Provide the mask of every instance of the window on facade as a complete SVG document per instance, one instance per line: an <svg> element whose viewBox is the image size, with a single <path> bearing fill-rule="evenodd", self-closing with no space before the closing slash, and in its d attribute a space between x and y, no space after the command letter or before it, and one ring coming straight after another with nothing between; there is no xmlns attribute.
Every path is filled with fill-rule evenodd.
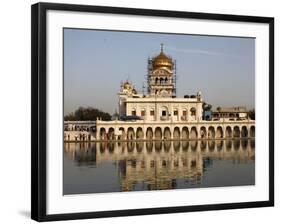
<svg viewBox="0 0 281 224"><path fill-rule="evenodd" d="M175 110L174 112L174 116L177 116L178 114L178 110Z"/></svg>
<svg viewBox="0 0 281 224"><path fill-rule="evenodd" d="M132 110L131 114L134 116L136 116L136 111L134 110Z"/></svg>
<svg viewBox="0 0 281 224"><path fill-rule="evenodd" d="M187 111L185 109L183 112L183 116L187 116Z"/></svg>
<svg viewBox="0 0 281 224"><path fill-rule="evenodd" d="M145 110L141 110L141 116L145 116Z"/></svg>
<svg viewBox="0 0 281 224"><path fill-rule="evenodd" d="M154 116L154 110L150 110L150 115L153 116Z"/></svg>
<svg viewBox="0 0 281 224"><path fill-rule="evenodd" d="M190 113L191 111L191 116L195 116L196 114L196 109L195 108L191 108Z"/></svg>
<svg viewBox="0 0 281 224"><path fill-rule="evenodd" d="M162 116L166 116L166 111L164 109L162 112Z"/></svg>

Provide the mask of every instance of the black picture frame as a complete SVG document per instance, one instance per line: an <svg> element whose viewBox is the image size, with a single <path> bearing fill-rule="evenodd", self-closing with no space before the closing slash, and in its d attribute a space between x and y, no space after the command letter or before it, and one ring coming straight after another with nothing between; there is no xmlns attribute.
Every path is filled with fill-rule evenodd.
<svg viewBox="0 0 281 224"><path fill-rule="evenodd" d="M177 11L171 11L144 9L111 7L81 5L65 4L43 3L32 4L31 22L32 28L32 37L31 60L32 58L31 71L32 80L31 87L32 102L31 109L31 120L32 134L31 145L32 149L31 160L31 174L32 178L31 183L31 218L38 221L46 221L78 219L125 216L155 214L214 210L248 208L274 206L274 18L268 17L262 17L201 13ZM47 117L46 90L46 14L48 10L57 10L81 12L95 12L116 14L148 16L176 18L185 18L226 21L264 23L269 25L269 122L268 120L269 128L269 200L265 201L203 205L152 208L95 212L56 214L50 215L46 213L46 174L46 146L47 142L46 133L47 124L46 117Z"/></svg>

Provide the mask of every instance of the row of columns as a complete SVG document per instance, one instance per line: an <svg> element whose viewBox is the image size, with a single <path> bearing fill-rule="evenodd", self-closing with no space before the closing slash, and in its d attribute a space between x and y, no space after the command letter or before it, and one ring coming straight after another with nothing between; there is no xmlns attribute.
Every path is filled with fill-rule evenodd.
<svg viewBox="0 0 281 224"><path fill-rule="evenodd" d="M120 127L100 128L98 129L96 135L98 140L154 140L177 139L209 139L232 138L255 137L255 126L249 126L251 127L243 126L235 126L232 128L228 126L224 128L221 126L211 126L207 127L203 126L198 127L194 126L189 128L187 127L181 127L183 128L176 127L172 128L172 130L168 127L153 127L155 128L147 127L129 127L126 129Z"/></svg>

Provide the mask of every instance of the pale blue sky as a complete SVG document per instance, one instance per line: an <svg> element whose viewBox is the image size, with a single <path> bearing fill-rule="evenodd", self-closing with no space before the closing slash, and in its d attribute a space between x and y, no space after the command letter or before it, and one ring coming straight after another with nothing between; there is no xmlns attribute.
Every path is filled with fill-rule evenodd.
<svg viewBox="0 0 281 224"><path fill-rule="evenodd" d="M200 90L206 102L212 104L214 109L218 106L245 106L249 109L254 108L255 102L255 39L251 38L226 37L210 36L164 34L152 33L107 31L74 29L64 29L64 113L68 114L81 106L91 106L112 114L117 109L118 103L117 93L120 88L120 82L128 79L133 82L137 90L142 91L142 86L145 81L145 76L147 72L147 58L157 55L160 51L160 44L164 43L164 52L177 61L177 96L181 97L186 94L191 95Z"/></svg>

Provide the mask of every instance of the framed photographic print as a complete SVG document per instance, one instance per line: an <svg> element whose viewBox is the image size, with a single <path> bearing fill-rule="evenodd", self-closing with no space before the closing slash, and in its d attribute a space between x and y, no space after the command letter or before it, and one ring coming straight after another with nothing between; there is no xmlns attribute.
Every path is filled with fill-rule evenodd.
<svg viewBox="0 0 281 224"><path fill-rule="evenodd" d="M32 5L32 219L43 221L122 216L273 206L274 202L274 18L143 9L45 3Z"/></svg>

